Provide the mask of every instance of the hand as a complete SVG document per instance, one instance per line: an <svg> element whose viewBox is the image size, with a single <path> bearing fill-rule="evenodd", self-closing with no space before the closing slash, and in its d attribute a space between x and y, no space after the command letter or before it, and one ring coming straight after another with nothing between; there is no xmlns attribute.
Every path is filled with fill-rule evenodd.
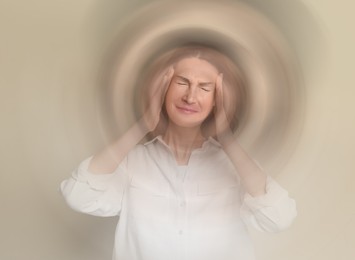
<svg viewBox="0 0 355 260"><path fill-rule="evenodd" d="M149 132L153 131L157 126L160 120L160 114L162 107L164 103L165 96L168 89L174 73L174 68L170 67L163 72L161 76L157 77L153 82L149 90L148 94L149 98L148 102L148 106L146 110L143 115L143 120Z"/></svg>
<svg viewBox="0 0 355 260"><path fill-rule="evenodd" d="M214 114L215 112L216 135L218 139L222 144L226 143L233 137L233 133L230 127L230 123L231 119L234 115L233 102L233 98L231 94L228 90L227 86L224 86L223 81L223 74L218 74L216 81L215 104L215 109Z"/></svg>

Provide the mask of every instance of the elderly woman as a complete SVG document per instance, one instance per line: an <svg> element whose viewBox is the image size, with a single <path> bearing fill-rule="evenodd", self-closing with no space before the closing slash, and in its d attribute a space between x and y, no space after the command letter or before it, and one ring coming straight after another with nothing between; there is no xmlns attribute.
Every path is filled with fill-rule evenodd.
<svg viewBox="0 0 355 260"><path fill-rule="evenodd" d="M77 211L98 216L119 216L116 232L114 255L114 260L165 260L169 259L208 260L250 260L255 258L246 226L250 225L262 231L276 232L287 228L296 216L295 202L288 197L288 193L262 171L258 166L239 145L233 134L242 102L242 81L236 66L223 54L211 48L199 46L191 46L179 48L164 54L152 64L150 76L146 78L146 93L143 97L149 97L142 118L120 138L101 152L83 161L70 178L62 183L61 190L68 204ZM138 144L148 133L153 137L145 144Z"/></svg>

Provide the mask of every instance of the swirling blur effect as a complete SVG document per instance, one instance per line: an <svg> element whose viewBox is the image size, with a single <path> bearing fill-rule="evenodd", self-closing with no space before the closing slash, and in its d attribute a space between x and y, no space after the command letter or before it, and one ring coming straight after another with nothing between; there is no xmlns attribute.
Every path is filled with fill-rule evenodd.
<svg viewBox="0 0 355 260"><path fill-rule="evenodd" d="M131 13L128 19L122 22L117 32L117 39L112 41L112 47L107 55L108 59L103 72L103 85L108 87L102 92L103 97L101 117L104 128L103 134L108 135L106 139L111 140L128 125L139 117L141 107L137 97L140 93L137 89L137 83L155 58L166 51L191 43L206 45L214 48L230 57L242 72L246 82L246 96L243 120L240 124L241 131L238 137L240 141L249 152L266 167L273 167L274 171L277 167L281 167L292 151L302 128L304 105L305 101L302 76L297 65L297 57L285 38L268 19L247 5L233 1L173 2L168 1L151 3Z"/></svg>
<svg viewBox="0 0 355 260"><path fill-rule="evenodd" d="M354 3L350 1L272 0L223 0L219 1L197 0L158 0L31 1L3 0L0 4L0 45L1 129L0 200L1 210L0 233L0 259L57 260L67 259L92 260L111 258L116 219L103 219L80 215L68 209L57 190L60 182L67 177L80 161L96 152L125 131L139 116L140 110L138 85L140 77L155 57L167 50L192 41L211 45L229 55L238 65L248 79L248 86L244 119L239 137L243 145L271 175L275 176L297 202L299 215L294 225L287 232L276 235L253 233L258 260L314 260L355 259L354 243L355 239L354 168L355 125L354 96L355 39L352 32Z"/></svg>

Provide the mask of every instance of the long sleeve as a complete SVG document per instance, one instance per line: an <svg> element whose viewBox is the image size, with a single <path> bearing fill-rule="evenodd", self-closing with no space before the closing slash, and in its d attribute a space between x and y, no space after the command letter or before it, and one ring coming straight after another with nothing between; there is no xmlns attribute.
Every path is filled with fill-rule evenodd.
<svg viewBox="0 0 355 260"><path fill-rule="evenodd" d="M269 232L279 232L289 227L297 215L296 204L294 200L289 197L288 192L270 177L267 177L266 194L258 197L253 197L246 192L243 197L243 202L241 210L241 215L244 221L248 224L259 230Z"/></svg>
<svg viewBox="0 0 355 260"><path fill-rule="evenodd" d="M120 213L122 200L123 195L127 181L127 179L124 167L124 160L120 165L112 174L93 174L88 171L89 164L92 157L90 157L82 162L76 170L72 174L70 178L62 182L60 188L63 195L68 205L73 209L80 212L92 215L105 217L108 216L115 216Z"/></svg>

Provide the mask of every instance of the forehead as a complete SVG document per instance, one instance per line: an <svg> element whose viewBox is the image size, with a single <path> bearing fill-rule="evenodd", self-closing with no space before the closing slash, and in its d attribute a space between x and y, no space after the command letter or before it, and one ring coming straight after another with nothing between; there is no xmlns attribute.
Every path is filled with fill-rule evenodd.
<svg viewBox="0 0 355 260"><path fill-rule="evenodd" d="M204 60L197 58L191 57L193 58L185 58L176 63L175 68L175 75L179 75L187 77L191 77L196 78L196 77L207 80L214 80L218 73L217 69L210 63Z"/></svg>

